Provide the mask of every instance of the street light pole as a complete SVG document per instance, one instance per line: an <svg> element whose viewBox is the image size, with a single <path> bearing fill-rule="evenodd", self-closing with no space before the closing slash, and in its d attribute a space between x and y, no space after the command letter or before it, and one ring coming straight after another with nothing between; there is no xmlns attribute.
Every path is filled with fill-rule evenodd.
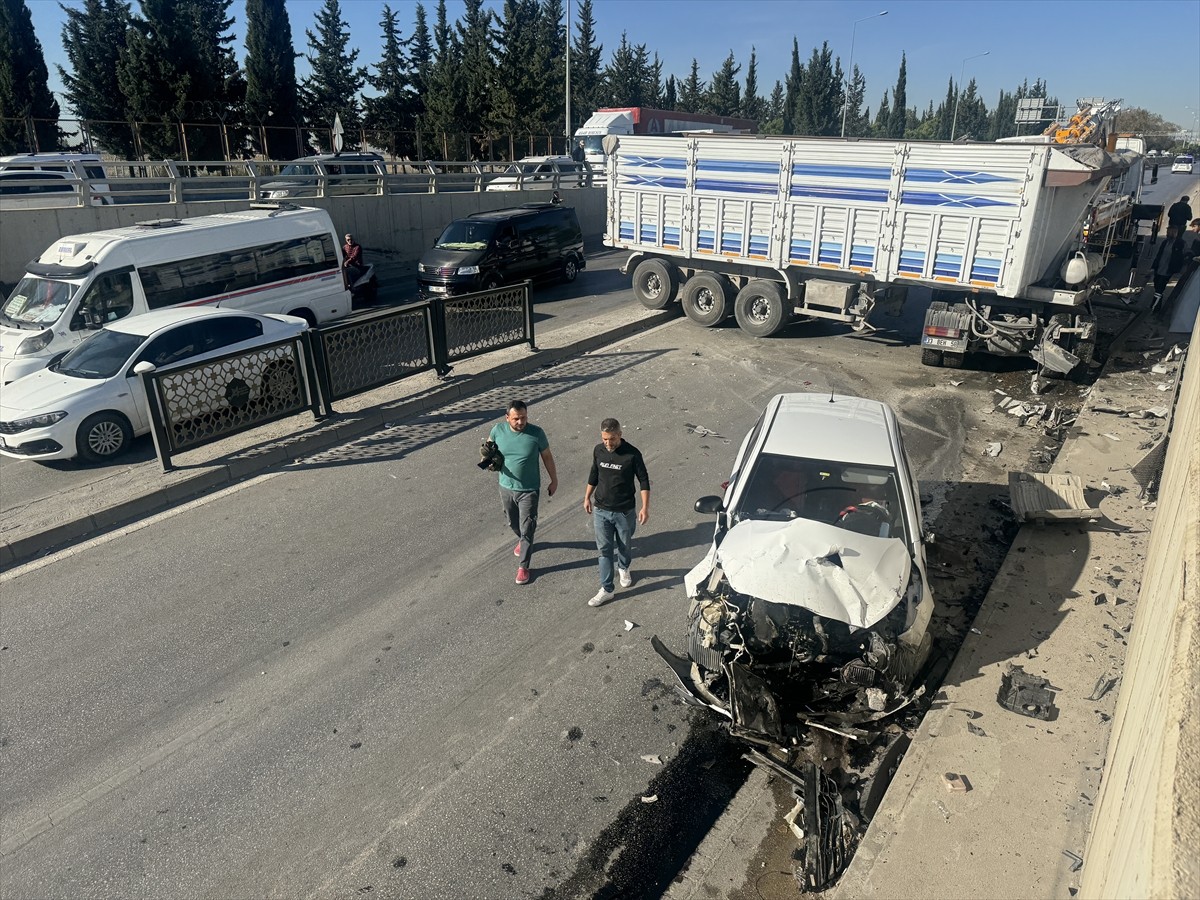
<svg viewBox="0 0 1200 900"><path fill-rule="evenodd" d="M953 142L956 132L956 128L958 112L962 94L962 83L965 72L965 63L974 59L989 55L990 51L983 52L963 59L960 71L960 79L956 93L956 99L950 139Z"/></svg>
<svg viewBox="0 0 1200 900"><path fill-rule="evenodd" d="M570 130L571 120L571 102L570 59L571 30L571 0L568 0L567 5L565 52L565 133L566 154L570 155L572 150L571 141L572 135Z"/></svg>
<svg viewBox="0 0 1200 900"><path fill-rule="evenodd" d="M845 137L846 119L848 108L848 92L850 83L849 79L852 77L853 69L854 49L857 24L875 18L885 16L889 13L885 10L876 14L854 21L852 29L852 39L851 50L849 60L849 68L845 74L846 86L844 90L843 113L841 127L841 137Z"/></svg>

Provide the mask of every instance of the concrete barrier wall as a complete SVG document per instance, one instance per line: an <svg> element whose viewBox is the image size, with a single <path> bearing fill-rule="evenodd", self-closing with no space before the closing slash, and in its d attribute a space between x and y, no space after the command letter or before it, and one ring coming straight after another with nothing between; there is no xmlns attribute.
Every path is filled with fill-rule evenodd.
<svg viewBox="0 0 1200 900"><path fill-rule="evenodd" d="M1086 854L1080 894L1086 898L1200 898L1200 496L1200 342L1194 330L1172 430L1105 767Z"/></svg>
<svg viewBox="0 0 1200 900"><path fill-rule="evenodd" d="M549 200L549 191L521 191L517 192L475 192L302 199L297 203L328 209L339 235L350 231L367 250L385 252L391 262L415 262L451 219L480 211ZM6 210L0 213L0 282L11 285L21 278L26 263L44 252L53 242L65 235L125 226L141 221L165 218L180 218L247 209L247 201L218 201L171 204L145 204L40 210ZM562 190L565 203L576 207L585 237L594 241L603 233L607 193L601 188Z"/></svg>

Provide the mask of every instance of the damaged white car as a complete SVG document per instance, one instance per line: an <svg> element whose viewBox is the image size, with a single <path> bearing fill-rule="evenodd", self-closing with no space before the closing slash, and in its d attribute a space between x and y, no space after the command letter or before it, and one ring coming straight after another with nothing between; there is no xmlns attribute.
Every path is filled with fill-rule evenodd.
<svg viewBox="0 0 1200 900"><path fill-rule="evenodd" d="M918 491L894 411L880 401L826 394L782 394L774 397L741 445L723 497L702 497L695 510L717 514L716 533L708 554L684 579L690 601L685 655L675 655L654 637L654 647L673 669L688 697L728 718L732 732L759 745L794 746L806 724L854 739L868 736L868 724L897 713L921 693L912 687L930 652L929 624L934 604L928 586Z"/></svg>

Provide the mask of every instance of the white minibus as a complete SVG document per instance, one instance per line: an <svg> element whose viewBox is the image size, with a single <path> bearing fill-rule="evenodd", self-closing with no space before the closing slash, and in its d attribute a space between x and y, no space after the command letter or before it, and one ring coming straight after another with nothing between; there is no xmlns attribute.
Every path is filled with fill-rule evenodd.
<svg viewBox="0 0 1200 900"><path fill-rule="evenodd" d="M299 316L315 324L350 313L352 300L343 272L341 247L327 210L274 206L178 220L156 220L110 230L62 237L29 265L23 277L0 308L0 386L44 367L57 355L74 347L94 329L127 316L167 307L208 305Z"/></svg>

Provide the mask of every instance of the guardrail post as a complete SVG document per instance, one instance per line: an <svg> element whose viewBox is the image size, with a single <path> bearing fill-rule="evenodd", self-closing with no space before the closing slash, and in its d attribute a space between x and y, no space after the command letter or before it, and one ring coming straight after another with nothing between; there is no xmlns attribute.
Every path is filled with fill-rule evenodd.
<svg viewBox="0 0 1200 900"><path fill-rule="evenodd" d="M164 473L173 471L175 467L171 464L171 453L169 439L166 429L165 414L160 400L155 370L142 372L141 376L150 414L151 424L151 431L156 453L162 465Z"/></svg>
<svg viewBox="0 0 1200 900"><path fill-rule="evenodd" d="M431 348L431 357L436 372L439 378L444 379L449 376L452 369L448 362L449 353L447 344L448 340L446 331L444 303L434 300L427 301L430 318L432 343Z"/></svg>
<svg viewBox="0 0 1200 900"><path fill-rule="evenodd" d="M311 351L312 369L320 398L320 402L314 407L314 414L317 419L327 418L333 415L332 403L331 399L332 393L328 359L322 335L319 331L309 331L304 334L308 339L307 346Z"/></svg>
<svg viewBox="0 0 1200 900"><path fill-rule="evenodd" d="M532 298L531 281L524 282L523 299L523 305L524 309L525 325L529 346L530 352L539 352L535 342L534 319Z"/></svg>
<svg viewBox="0 0 1200 900"><path fill-rule="evenodd" d="M316 343L313 339L311 331L305 331L299 337L299 348L303 356L303 365L305 385L310 400L309 407L315 419L320 420L333 412L327 399L329 395L320 380L316 363L314 346ZM322 411L322 403L323 399L329 409L328 415Z"/></svg>

